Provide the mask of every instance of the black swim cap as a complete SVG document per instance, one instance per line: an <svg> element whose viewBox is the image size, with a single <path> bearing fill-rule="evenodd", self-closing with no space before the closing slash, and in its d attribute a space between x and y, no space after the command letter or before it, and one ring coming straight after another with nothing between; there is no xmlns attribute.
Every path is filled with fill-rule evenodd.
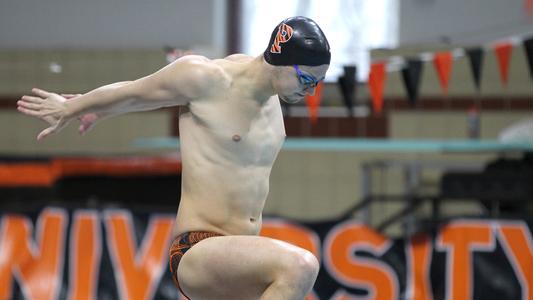
<svg viewBox="0 0 533 300"><path fill-rule="evenodd" d="M305 17L299 16L286 19L277 26L272 33L269 44L264 53L264 59L270 64L278 66L299 65L312 66L316 66L330 63L331 56L329 44L324 34L318 25L312 19Z"/></svg>

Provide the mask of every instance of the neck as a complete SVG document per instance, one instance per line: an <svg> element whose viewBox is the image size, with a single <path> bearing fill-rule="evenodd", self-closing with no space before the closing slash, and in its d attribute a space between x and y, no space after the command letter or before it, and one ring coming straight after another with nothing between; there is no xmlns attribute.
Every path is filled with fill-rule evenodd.
<svg viewBox="0 0 533 300"><path fill-rule="evenodd" d="M261 55L250 61L247 70L247 75L250 79L250 83L253 87L252 89L254 92L254 98L261 102L268 100L271 96L275 94L274 88L272 84L272 79L274 75L274 67L264 62L262 55Z"/></svg>

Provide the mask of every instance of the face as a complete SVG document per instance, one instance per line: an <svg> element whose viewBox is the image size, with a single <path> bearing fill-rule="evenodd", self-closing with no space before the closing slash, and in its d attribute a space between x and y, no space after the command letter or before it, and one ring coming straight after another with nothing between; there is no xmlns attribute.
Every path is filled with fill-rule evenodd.
<svg viewBox="0 0 533 300"><path fill-rule="evenodd" d="M274 87L281 100L290 103L294 103L303 100L306 94L313 95L317 84L324 79L326 72L330 65L311 66L295 65L293 66L279 67L280 70L274 81Z"/></svg>

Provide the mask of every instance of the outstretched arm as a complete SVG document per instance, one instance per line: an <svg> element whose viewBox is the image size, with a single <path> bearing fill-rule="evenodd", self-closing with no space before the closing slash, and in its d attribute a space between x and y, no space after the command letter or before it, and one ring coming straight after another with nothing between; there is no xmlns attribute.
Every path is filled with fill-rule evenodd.
<svg viewBox="0 0 533 300"><path fill-rule="evenodd" d="M33 89L34 96L23 96L18 103L18 108L22 113L39 118L49 123L50 126L37 135L39 140L62 129L73 119L91 113L113 115L136 111L145 111L167 106L183 105L206 96L214 91L217 86L227 84L227 80L218 66L211 63L205 58L197 56L188 56L180 59L153 74L131 82L113 84L101 87L68 101L63 97L57 94L38 89Z"/></svg>
<svg viewBox="0 0 533 300"><path fill-rule="evenodd" d="M116 115L111 113L102 112L98 113L89 113L78 117L80 124L77 131L81 134L85 134L93 128L95 124ZM83 94L59 94L68 100L73 99L82 95ZM110 85L119 86L130 83L130 81L120 82L114 83Z"/></svg>

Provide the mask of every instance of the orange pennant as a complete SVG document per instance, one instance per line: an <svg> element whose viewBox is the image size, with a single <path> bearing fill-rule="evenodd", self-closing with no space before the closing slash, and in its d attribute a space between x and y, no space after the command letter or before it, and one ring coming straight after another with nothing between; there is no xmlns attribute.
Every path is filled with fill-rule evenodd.
<svg viewBox="0 0 533 300"><path fill-rule="evenodd" d="M533 0L524 0L524 4L525 10L529 15L533 15Z"/></svg>
<svg viewBox="0 0 533 300"><path fill-rule="evenodd" d="M513 47L511 43L499 43L494 46L494 49L497 56L500 74L500 76L503 86L507 86L508 80L508 70L512 48Z"/></svg>
<svg viewBox="0 0 533 300"><path fill-rule="evenodd" d="M315 125L318 119L318 109L320 105L321 99L321 94L323 83L324 82L320 82L316 87L315 90L314 95L306 95L305 99L309 112L310 121Z"/></svg>
<svg viewBox="0 0 533 300"><path fill-rule="evenodd" d="M451 72L452 68L452 64L453 60L451 52L441 52L439 53L435 53L433 62L435 67L437 71L439 80L444 93L447 95L448 93L448 85Z"/></svg>
<svg viewBox="0 0 533 300"><path fill-rule="evenodd" d="M383 107L383 92L385 80L386 73L385 72L385 62L379 62L377 63L372 63L371 67L368 80L370 93L372 100L373 108L374 112L379 114L382 113Z"/></svg>

